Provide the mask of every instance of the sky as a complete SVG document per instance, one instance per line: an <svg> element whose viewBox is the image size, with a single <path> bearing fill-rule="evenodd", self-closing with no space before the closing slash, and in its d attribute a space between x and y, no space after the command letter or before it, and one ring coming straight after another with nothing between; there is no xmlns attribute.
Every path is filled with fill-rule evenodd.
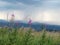
<svg viewBox="0 0 60 45"><path fill-rule="evenodd" d="M0 0L0 19L8 20L7 19L7 14L8 16L9 21L11 19L11 15L14 14L15 16L15 20L25 20L23 21L30 19L28 18L32 19L33 22L40 22L49 23L56 24L60 25L60 0Z"/></svg>

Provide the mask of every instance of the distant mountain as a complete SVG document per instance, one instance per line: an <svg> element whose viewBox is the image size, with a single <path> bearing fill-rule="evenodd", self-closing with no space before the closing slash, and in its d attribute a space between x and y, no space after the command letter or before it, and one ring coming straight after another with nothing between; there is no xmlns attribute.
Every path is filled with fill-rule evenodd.
<svg viewBox="0 0 60 45"><path fill-rule="evenodd" d="M6 20L0 20L0 27L6 26L8 23Z"/></svg>
<svg viewBox="0 0 60 45"><path fill-rule="evenodd" d="M23 26L23 27L30 27L38 31L43 30L41 29L45 28L50 31L55 30L56 31L60 31L60 25L53 25L41 23L37 22L33 22L30 26L29 25L27 22L21 21L18 20L14 21L14 26L13 23L9 22L5 20L0 20L0 27L2 27L6 26L11 27L11 26L15 28L19 27L17 28L19 28Z"/></svg>
<svg viewBox="0 0 60 45"><path fill-rule="evenodd" d="M8 22L5 20L0 20L0 22Z"/></svg>

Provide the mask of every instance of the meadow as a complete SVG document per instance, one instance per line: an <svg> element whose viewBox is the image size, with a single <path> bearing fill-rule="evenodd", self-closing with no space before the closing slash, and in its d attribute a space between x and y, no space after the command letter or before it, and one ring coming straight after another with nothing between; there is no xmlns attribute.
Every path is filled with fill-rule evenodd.
<svg viewBox="0 0 60 45"><path fill-rule="evenodd" d="M0 45L60 45L60 33L58 32L51 31L53 32L46 31L44 28L43 30L39 32L35 31L30 28L29 29L19 28L14 29L16 28L0 28Z"/></svg>

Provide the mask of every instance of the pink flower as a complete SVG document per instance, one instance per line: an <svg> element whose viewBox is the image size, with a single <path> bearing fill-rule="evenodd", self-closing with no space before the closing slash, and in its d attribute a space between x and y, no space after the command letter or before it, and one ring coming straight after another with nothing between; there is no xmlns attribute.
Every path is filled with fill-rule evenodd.
<svg viewBox="0 0 60 45"><path fill-rule="evenodd" d="M12 13L12 17L15 17L14 13L13 15Z"/></svg>
<svg viewBox="0 0 60 45"><path fill-rule="evenodd" d="M28 23L30 26L32 22L31 18L28 22Z"/></svg>

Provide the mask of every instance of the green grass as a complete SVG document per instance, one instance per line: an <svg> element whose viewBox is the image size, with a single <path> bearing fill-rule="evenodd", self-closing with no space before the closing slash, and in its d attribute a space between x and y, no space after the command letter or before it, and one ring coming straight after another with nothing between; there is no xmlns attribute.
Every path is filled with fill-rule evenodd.
<svg viewBox="0 0 60 45"><path fill-rule="evenodd" d="M60 45L60 33L58 32L48 32L44 29L41 31L40 32L32 31L32 29L29 29L27 30L23 28L21 29L17 29L9 28L11 29L7 28L0 28L0 45Z"/></svg>

